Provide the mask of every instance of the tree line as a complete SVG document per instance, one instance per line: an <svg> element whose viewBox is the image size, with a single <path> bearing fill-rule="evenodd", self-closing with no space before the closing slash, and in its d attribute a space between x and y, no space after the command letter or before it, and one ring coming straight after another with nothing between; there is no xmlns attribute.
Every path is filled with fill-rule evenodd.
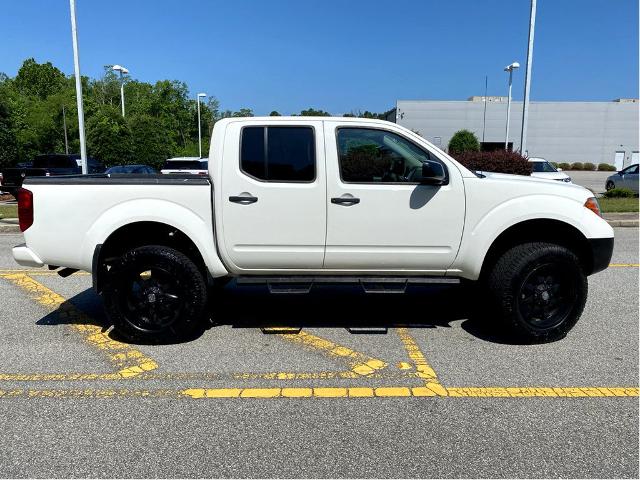
<svg viewBox="0 0 640 480"><path fill-rule="evenodd" d="M87 154L103 162L106 166L122 164L147 164L157 168L168 158L176 156L198 156L197 103L190 95L187 83L175 80L158 80L153 85L124 75L125 105L125 117L121 115L120 92L120 80L109 66L105 66L103 77L96 79L82 78ZM14 78L0 72L0 168L30 161L39 153L79 153L78 126L74 76L67 76L50 62L37 63L32 57L23 62ZM223 118L253 116L252 108L242 108L238 111L221 110L219 100L210 96L206 102L201 103L201 112L203 152L208 152L211 131L216 121ZM385 118L388 112L380 113L356 111L343 114L346 116L370 118ZM309 107L296 115L313 116L330 116L329 112ZM269 115L280 116L279 112L275 110ZM65 143L65 125L67 134Z"/></svg>

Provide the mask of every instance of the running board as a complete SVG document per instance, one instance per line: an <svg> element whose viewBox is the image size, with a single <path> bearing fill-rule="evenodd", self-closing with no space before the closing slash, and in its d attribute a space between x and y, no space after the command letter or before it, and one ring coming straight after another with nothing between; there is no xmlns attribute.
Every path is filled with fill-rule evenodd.
<svg viewBox="0 0 640 480"><path fill-rule="evenodd" d="M241 276L236 279L237 285L266 285L271 293L281 293L287 294L308 293L314 285L360 285L366 293L404 293L409 285L458 285L461 281L457 278L439 277L383 277L365 276L361 277L353 276L319 276L313 277L303 276L281 277L251 276Z"/></svg>

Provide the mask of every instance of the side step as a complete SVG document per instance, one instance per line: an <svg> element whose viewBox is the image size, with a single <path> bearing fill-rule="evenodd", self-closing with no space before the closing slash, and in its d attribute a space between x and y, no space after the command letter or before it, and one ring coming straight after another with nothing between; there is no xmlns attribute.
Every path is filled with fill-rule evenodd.
<svg viewBox="0 0 640 480"><path fill-rule="evenodd" d="M456 285L460 283L460 279L447 277L385 277L365 276L361 277L353 276L317 276L313 277L305 276L279 277L253 276L241 276L236 279L237 285L266 285L271 293L282 293L286 294L309 293L313 285L360 285L366 293L404 293L408 285Z"/></svg>

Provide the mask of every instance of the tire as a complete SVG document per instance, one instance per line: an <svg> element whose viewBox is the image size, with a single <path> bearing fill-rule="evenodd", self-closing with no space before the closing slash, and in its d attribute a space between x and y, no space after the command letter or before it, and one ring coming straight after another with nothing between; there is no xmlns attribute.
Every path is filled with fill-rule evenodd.
<svg viewBox="0 0 640 480"><path fill-rule="evenodd" d="M105 309L117 333L128 341L140 341L154 343L178 342L194 338L204 327L203 319L207 303L207 286L202 274L191 260L181 252L162 246L144 246L130 251L121 256L112 266L108 274L108 281L103 293Z"/></svg>
<svg viewBox="0 0 640 480"><path fill-rule="evenodd" d="M609 181L606 182L606 186L605 187L606 191L607 191L611 190L615 188L615 186L614 182L609 180Z"/></svg>
<svg viewBox="0 0 640 480"><path fill-rule="evenodd" d="M577 256L565 247L549 243L535 242L518 245L505 252L498 260L487 278L490 304L502 326L519 341L530 343L542 343L562 339L579 319L585 305L588 289L587 279Z"/></svg>

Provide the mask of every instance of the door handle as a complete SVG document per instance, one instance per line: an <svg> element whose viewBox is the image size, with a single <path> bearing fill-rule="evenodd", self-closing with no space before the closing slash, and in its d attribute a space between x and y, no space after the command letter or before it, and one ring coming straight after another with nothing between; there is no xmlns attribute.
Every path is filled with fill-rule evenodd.
<svg viewBox="0 0 640 480"><path fill-rule="evenodd" d="M244 204L250 204L258 202L258 198L254 196L230 196L229 199L230 202Z"/></svg>
<svg viewBox="0 0 640 480"><path fill-rule="evenodd" d="M359 198L351 197L338 197L334 198L331 198L331 203L335 204L344 205L351 206L349 205L354 205L360 203L360 199Z"/></svg>

